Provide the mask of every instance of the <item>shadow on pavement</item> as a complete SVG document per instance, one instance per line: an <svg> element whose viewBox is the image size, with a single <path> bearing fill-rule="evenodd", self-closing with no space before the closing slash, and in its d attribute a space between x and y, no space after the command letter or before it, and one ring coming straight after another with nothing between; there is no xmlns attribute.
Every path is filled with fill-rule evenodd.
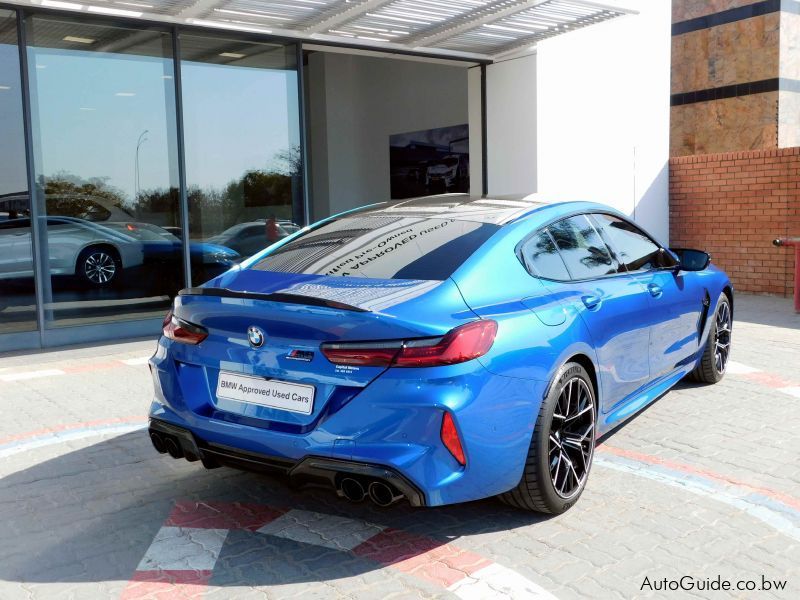
<svg viewBox="0 0 800 600"><path fill-rule="evenodd" d="M761 296L748 294L739 294L734 297L734 332L735 330L736 322L740 322L784 328L795 329L800 329L800 315L794 311L792 297Z"/></svg>
<svg viewBox="0 0 800 600"><path fill-rule="evenodd" d="M0 580L26 582L93 582L130 579L176 501L253 503L277 508L298 509L353 518L431 538L438 544L456 542L462 536L507 531L541 522L546 517L509 508L494 500L437 508L415 509L403 504L383 510L369 503L353 504L337 497L333 491L310 488L290 490L283 480L224 468L208 471L199 466L157 455L151 446L145 429L63 454L0 479L0 538L7 542L0 547ZM318 581L356 575L381 568L379 564L350 553L245 531L230 531L212 579L214 585L265 585Z"/></svg>

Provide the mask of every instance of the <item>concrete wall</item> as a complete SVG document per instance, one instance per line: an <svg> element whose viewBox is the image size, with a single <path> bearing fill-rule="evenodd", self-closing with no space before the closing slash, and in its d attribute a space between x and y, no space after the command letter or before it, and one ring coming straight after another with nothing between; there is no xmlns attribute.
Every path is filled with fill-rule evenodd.
<svg viewBox="0 0 800 600"><path fill-rule="evenodd" d="M489 194L501 195L512 194L524 194L537 191L537 55L530 55L524 57L489 65L486 70L487 76L486 108L487 126L487 154Z"/></svg>
<svg viewBox="0 0 800 600"><path fill-rule="evenodd" d="M487 69L488 170L489 192L497 194L535 191L555 199L589 199L609 204L633 217L665 241L668 236L668 181L671 6L669 0L650 0L636 4L640 14L620 18L546 40L539 44L535 54L490 65Z"/></svg>
<svg viewBox="0 0 800 600"><path fill-rule="evenodd" d="M470 195L474 197L481 197L483 190L483 182L482 107L482 101L481 97L482 87L482 77L480 65L468 69L469 146L470 160Z"/></svg>
<svg viewBox="0 0 800 600"><path fill-rule="evenodd" d="M310 141L312 220L365 204L388 200L390 196L389 137L393 134L468 123L468 69L464 67L414 61L322 52L310 53L306 72L308 91L308 129Z"/></svg>

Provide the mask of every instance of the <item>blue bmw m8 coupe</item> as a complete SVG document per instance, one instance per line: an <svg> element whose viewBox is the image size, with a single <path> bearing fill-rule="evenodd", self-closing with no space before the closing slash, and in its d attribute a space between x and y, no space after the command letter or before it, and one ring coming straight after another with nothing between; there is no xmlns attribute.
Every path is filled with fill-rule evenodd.
<svg viewBox="0 0 800 600"><path fill-rule="evenodd" d="M326 485L353 502L368 499L384 507L404 499L414 506L433 506L498 496L513 507L558 514L572 507L586 486L597 439L647 406L687 375L710 384L724 377L731 344L733 289L728 278L703 251L667 248L625 216L604 205L586 202L546 203L528 199L482 198L446 194L368 206L320 221L289 236L200 287L182 290L164 321L163 332L150 365L156 392L150 411L150 438L157 451L215 468L222 465L285 474L292 484Z"/></svg>

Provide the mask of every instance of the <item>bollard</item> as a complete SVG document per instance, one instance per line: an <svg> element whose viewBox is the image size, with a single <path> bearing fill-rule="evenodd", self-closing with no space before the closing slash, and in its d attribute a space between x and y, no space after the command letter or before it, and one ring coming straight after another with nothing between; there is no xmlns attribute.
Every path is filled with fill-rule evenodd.
<svg viewBox="0 0 800 600"><path fill-rule="evenodd" d="M774 240L773 243L776 247L794 247L795 253L794 293L794 307L796 312L800 313L800 237L793 238L779 238Z"/></svg>

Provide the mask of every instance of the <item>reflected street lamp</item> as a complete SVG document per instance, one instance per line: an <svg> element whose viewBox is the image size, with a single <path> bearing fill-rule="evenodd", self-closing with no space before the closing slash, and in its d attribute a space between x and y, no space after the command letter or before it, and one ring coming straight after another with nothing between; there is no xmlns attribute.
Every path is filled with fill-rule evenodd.
<svg viewBox="0 0 800 600"><path fill-rule="evenodd" d="M134 193L134 201L138 200L138 197L140 189L139 159L139 151L142 144L147 140L146 134L150 131L145 129L140 135L137 141L135 157L135 170Z"/></svg>

